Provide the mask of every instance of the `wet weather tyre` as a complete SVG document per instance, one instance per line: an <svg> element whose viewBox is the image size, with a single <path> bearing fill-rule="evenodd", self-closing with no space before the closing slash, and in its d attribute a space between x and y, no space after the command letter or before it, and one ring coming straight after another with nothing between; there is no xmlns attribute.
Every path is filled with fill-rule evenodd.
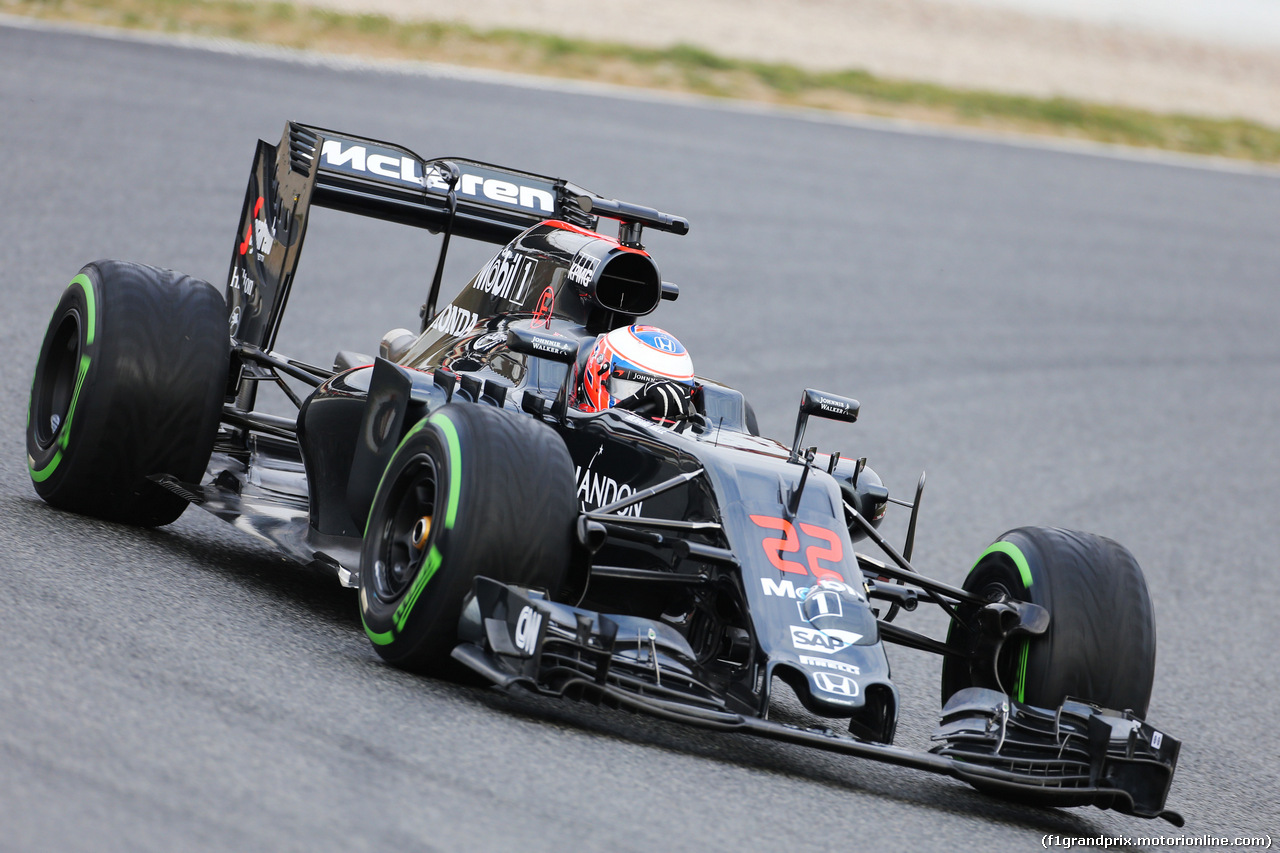
<svg viewBox="0 0 1280 853"><path fill-rule="evenodd" d="M381 658L401 668L430 675L458 677L463 671L449 656L458 641L458 625L464 601L477 575L556 593L571 559L576 508L573 465L562 440L552 429L530 417L483 404L455 403L441 407L410 430L395 451L376 491L363 543L360 574L360 612L366 632Z"/></svg>
<svg viewBox="0 0 1280 853"><path fill-rule="evenodd" d="M942 702L963 687L976 686L999 688L1014 699L1045 708L1056 708L1068 696L1115 710L1130 709L1142 717L1147 713L1155 671L1156 637L1154 613L1142 571L1132 554L1117 542L1101 536L1055 528L1027 527L1006 532L982 554L966 579L964 589L986 595L999 592L1046 607L1051 619L1046 633L1032 638L1013 636L1000 648L995 667L1000 683L990 683L990 661L982 663L977 674L961 657L945 657L942 678ZM964 627L974 610L961 607L961 622L953 621L947 642L962 647L975 648L975 630Z"/></svg>
<svg viewBox="0 0 1280 853"><path fill-rule="evenodd" d="M101 260L85 266L66 288L46 332L33 378L26 434L28 468L35 490L49 505L139 527L172 523L188 504L147 479L152 474L170 474L187 483L201 480L216 436L229 362L229 338L224 298L211 284L171 271L128 262Z"/></svg>

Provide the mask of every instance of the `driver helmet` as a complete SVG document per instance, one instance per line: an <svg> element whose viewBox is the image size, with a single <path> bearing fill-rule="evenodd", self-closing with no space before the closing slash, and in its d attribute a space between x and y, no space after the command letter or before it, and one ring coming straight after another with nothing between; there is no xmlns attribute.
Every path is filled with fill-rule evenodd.
<svg viewBox="0 0 1280 853"><path fill-rule="evenodd" d="M655 326L632 325L616 329L599 337L588 356L580 380L578 407L587 412L601 412L639 394L653 382L672 382L686 386L692 391L695 383L692 361L683 345L671 334Z"/></svg>

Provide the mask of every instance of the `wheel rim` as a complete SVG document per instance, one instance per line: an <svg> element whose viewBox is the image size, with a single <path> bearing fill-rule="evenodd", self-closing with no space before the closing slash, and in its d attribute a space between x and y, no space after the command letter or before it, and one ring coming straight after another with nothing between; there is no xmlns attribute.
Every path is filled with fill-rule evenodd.
<svg viewBox="0 0 1280 853"><path fill-rule="evenodd" d="M51 446L66 423L72 406L81 355L80 318L77 311L71 310L61 319L45 354L35 392L34 430L37 444L42 450Z"/></svg>
<svg viewBox="0 0 1280 853"><path fill-rule="evenodd" d="M1026 670L1029 653L1029 640L1025 638L1016 638L1011 641L1007 640L1001 647L995 666L996 677L1000 690L1018 701L1025 701ZM1010 589L1004 582L992 580L981 589L981 594L990 600L999 595L1018 600L1027 600Z"/></svg>
<svg viewBox="0 0 1280 853"><path fill-rule="evenodd" d="M391 603L403 596L420 568L425 554L429 552L434 535L431 523L437 498L438 480L435 463L424 454L414 458L399 472L388 494L373 567L373 592L382 602ZM424 535L422 528L424 522L427 530Z"/></svg>

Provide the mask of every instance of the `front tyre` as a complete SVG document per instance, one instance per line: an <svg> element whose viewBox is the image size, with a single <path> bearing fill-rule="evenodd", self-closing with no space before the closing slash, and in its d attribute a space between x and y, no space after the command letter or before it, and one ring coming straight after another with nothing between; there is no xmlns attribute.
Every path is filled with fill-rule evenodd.
<svg viewBox="0 0 1280 853"><path fill-rule="evenodd" d="M375 493L362 548L359 597L362 622L375 650L386 661L407 670L434 675L457 674L449 654L458 641L458 624L464 601L478 574L505 582L557 592L571 558L576 514L573 465L563 442L553 430L530 417L481 404L459 403L444 405L412 428L397 448Z"/></svg>
<svg viewBox="0 0 1280 853"><path fill-rule="evenodd" d="M1003 644L993 665L997 683L991 683L992 662L954 657L945 657L942 676L942 703L958 690L971 686L993 687L1016 699L1043 708L1058 708L1067 696L1116 710L1130 709L1141 717L1147 713L1154 677L1156 650L1155 616L1141 569L1131 553L1115 541L1096 535L1054 528L1026 527L1006 532L983 553L964 582L964 589L990 597L998 592L1045 607L1051 620L1045 635L1011 638ZM979 647L971 608L960 607L960 619L952 622L947 644L972 649Z"/></svg>
<svg viewBox="0 0 1280 853"><path fill-rule="evenodd" d="M154 473L170 474L185 482L200 481L209 459L218 424L230 358L225 300L210 284L172 271L105 259L85 266L66 288L46 332L33 379L26 433L29 472L36 492L54 507L128 524L154 526L170 523L182 513L188 503L147 480Z"/></svg>

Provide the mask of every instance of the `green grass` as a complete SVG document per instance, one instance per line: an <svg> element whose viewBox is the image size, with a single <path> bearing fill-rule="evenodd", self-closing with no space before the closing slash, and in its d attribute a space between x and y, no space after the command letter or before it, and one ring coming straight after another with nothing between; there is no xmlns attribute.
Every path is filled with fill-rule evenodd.
<svg viewBox="0 0 1280 853"><path fill-rule="evenodd" d="M817 73L788 65L727 58L685 43L661 50L513 30L478 31L467 26L432 22L403 22L372 14L349 14L296 6L286 2L238 2L234 0L0 0L0 12L118 27L188 33L364 56L436 61L733 98L1071 138L1272 163L1280 162L1280 129L1244 119L1222 119L1155 112L1064 98L1040 98L881 77L859 70Z"/></svg>

